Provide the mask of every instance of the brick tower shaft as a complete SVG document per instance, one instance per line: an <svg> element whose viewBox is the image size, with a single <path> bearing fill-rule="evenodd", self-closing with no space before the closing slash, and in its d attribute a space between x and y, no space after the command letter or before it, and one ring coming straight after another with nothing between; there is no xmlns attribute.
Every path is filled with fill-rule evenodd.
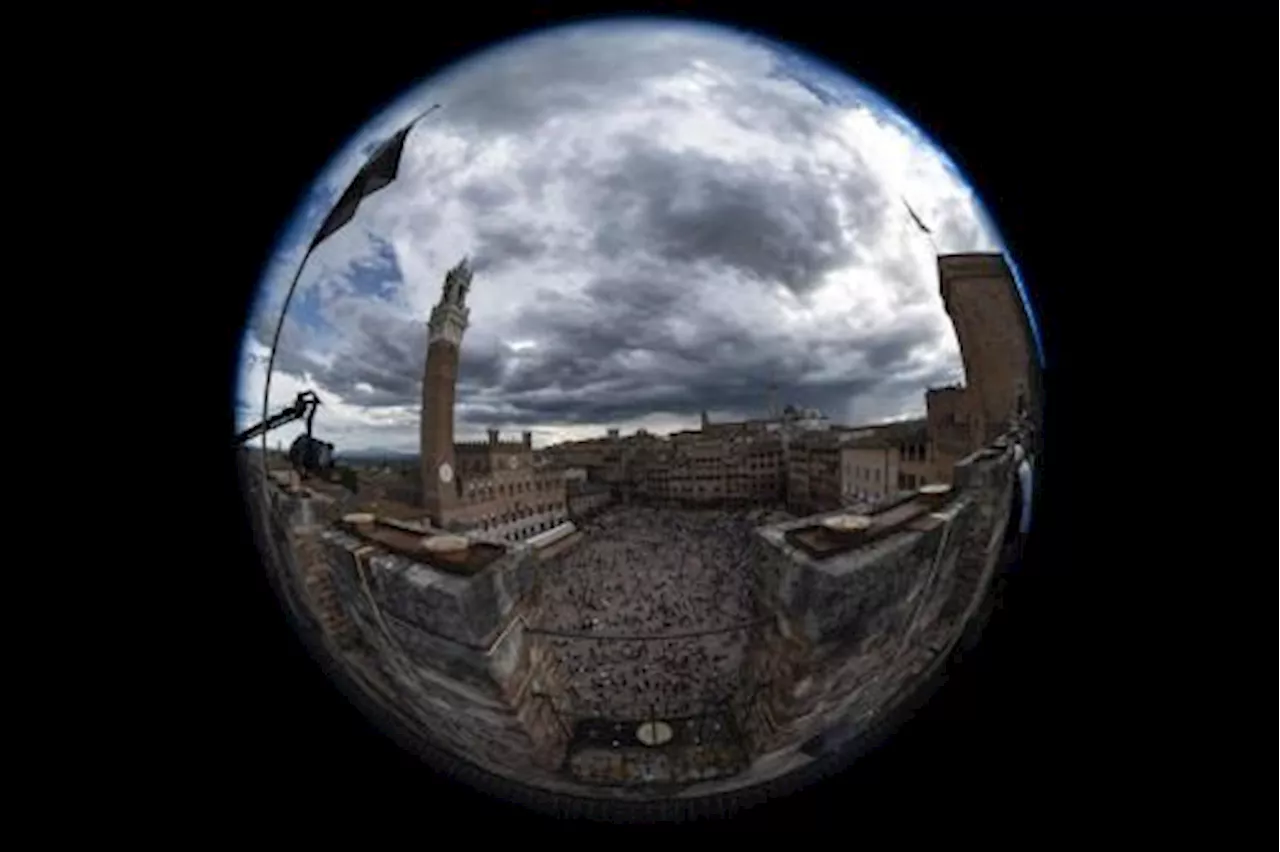
<svg viewBox="0 0 1280 852"><path fill-rule="evenodd" d="M442 528L449 525L458 502L454 447L454 409L462 338L469 320L469 310L464 302L472 279L465 259L447 274L441 299L432 312L428 327L428 346L423 382L423 397L420 426L420 450L423 504L432 523Z"/></svg>

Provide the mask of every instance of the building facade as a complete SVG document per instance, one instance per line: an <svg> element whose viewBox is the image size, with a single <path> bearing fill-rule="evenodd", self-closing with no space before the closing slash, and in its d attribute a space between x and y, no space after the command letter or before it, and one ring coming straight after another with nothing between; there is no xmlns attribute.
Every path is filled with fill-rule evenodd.
<svg viewBox="0 0 1280 852"><path fill-rule="evenodd" d="M933 448L929 439L927 418L894 425L891 429L889 437L896 454L897 460L896 486L898 491L909 491L931 483L939 481L936 470L937 466Z"/></svg>
<svg viewBox="0 0 1280 852"><path fill-rule="evenodd" d="M805 515L840 507L843 503L844 481L842 471L842 452L851 440L850 436L836 432L816 431L791 436L787 444L785 505L789 512L798 515Z"/></svg>
<svg viewBox="0 0 1280 852"><path fill-rule="evenodd" d="M567 521L568 513L564 473L535 463L531 432L525 432L520 441L502 441L498 430L491 429L485 442L454 442L453 422L461 344L470 316L465 301L473 277L465 259L447 274L440 301L433 310L428 326L427 360L424 373L420 448L423 504L433 525L442 529L479 532L513 541L527 539Z"/></svg>
<svg viewBox="0 0 1280 852"><path fill-rule="evenodd" d="M641 432L626 437L611 429L606 437L549 447L544 456L567 477L577 470L577 481L568 483L572 517L584 516L618 499L665 503L695 507L776 506L802 516L855 504L873 503L934 481L934 457L925 420L850 428L833 426L819 413L795 411L774 419L716 422L704 415L699 429L658 437Z"/></svg>
<svg viewBox="0 0 1280 852"><path fill-rule="evenodd" d="M899 492L900 455L897 446L885 436L878 435L870 438L860 439L842 450L842 498L853 503L877 503Z"/></svg>
<svg viewBox="0 0 1280 852"><path fill-rule="evenodd" d="M926 394L927 424L930 448L934 459L933 475L943 482L950 482L949 472L954 465L977 447L977 431L971 419L966 388L958 385L927 390Z"/></svg>
<svg viewBox="0 0 1280 852"><path fill-rule="evenodd" d="M926 421L913 421L807 433L795 437L791 443L787 475L787 509L794 514L802 515L828 511L848 506L869 506L916 489L935 479Z"/></svg>
<svg viewBox="0 0 1280 852"><path fill-rule="evenodd" d="M703 429L672 434L665 439L649 440L637 445L628 462L633 484L632 497L645 500L695 505L777 504L782 500L785 468L781 438L755 423L709 424L704 417Z"/></svg>
<svg viewBox="0 0 1280 852"><path fill-rule="evenodd" d="M566 493L569 518L576 522L587 521L614 503L615 497L613 489L607 485L575 480L567 483Z"/></svg>

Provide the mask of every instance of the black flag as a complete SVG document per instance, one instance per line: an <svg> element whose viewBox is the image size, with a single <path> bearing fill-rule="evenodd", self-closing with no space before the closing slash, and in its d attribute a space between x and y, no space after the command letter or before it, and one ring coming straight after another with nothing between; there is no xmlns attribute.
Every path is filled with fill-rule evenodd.
<svg viewBox="0 0 1280 852"><path fill-rule="evenodd" d="M389 184L396 178L405 141L412 125L408 125L383 144L358 173L327 217L309 247L313 248L352 219L360 203L364 198Z"/></svg>
<svg viewBox="0 0 1280 852"><path fill-rule="evenodd" d="M921 221L909 204L908 205L904 199L904 206L906 206L908 212L915 223L925 234L931 234L931 230Z"/></svg>

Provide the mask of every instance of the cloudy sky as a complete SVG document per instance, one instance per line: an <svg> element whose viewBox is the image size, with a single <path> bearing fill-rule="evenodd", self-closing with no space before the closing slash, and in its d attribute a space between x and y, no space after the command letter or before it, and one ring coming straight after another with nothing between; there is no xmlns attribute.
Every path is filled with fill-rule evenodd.
<svg viewBox="0 0 1280 852"><path fill-rule="evenodd" d="M342 450L416 450L428 316L448 268L468 254L476 271L469 299L472 323L464 339L456 418L459 439L482 437L486 427L534 431L536 444L600 434L610 426L666 431L695 424L702 408L720 419L762 415L773 382L781 402L820 408L837 421L863 423L923 413L924 389L964 379L955 336L939 298L931 245L909 219L904 198L931 228L939 251L1000 251L998 234L949 160L887 104L843 75L773 43L724 30L663 23L609 24L548 31L490 50L429 79L391 106L336 155L287 231L247 325L237 414L244 425L261 419L266 354L290 276L321 220L376 143L433 102L444 105L411 131L397 181L365 200L354 220L312 254L286 318L272 380L272 411L311 388L323 399L315 431ZM288 444L297 426L272 435Z"/></svg>

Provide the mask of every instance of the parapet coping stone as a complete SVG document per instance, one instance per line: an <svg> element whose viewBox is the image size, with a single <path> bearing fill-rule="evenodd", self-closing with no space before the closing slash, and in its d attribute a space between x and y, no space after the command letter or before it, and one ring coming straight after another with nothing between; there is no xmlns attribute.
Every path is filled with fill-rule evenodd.
<svg viewBox="0 0 1280 852"><path fill-rule="evenodd" d="M506 546L507 552L471 575L457 574L437 568L424 561L418 561L367 542L334 526L329 526L320 534L323 539L349 551L369 548L372 552L367 561L372 566L376 563L379 569L391 573L406 572L406 578L415 585L425 589L437 585L447 591L461 593L471 584L500 571L516 561L521 554L530 549L527 545L512 543L486 536L467 536L474 542Z"/></svg>
<svg viewBox="0 0 1280 852"><path fill-rule="evenodd" d="M820 524L824 519L845 514L847 510L835 510L758 528L757 533L766 543L783 554L787 559L808 569L831 576L843 576L876 563L885 558L909 549L937 524L928 525L930 519L936 517L939 523L955 519L969 500L961 495L897 530L864 546L820 560L787 543L785 535L790 531Z"/></svg>
<svg viewBox="0 0 1280 852"><path fill-rule="evenodd" d="M481 583L492 584L498 594L502 595L503 579L509 569L514 569L526 548L513 548L471 576L454 574L382 549L336 527L328 527L320 534L323 541L352 553L363 550L368 553L364 563L371 569L368 579L371 593L385 592L387 582L397 578L408 584L412 594L424 594L431 590L441 593L464 606L471 590ZM468 639L437 632L411 621L398 620L428 634L435 639L452 643L475 651L488 652L510 627L517 611L514 607L510 613L482 636L473 635Z"/></svg>

